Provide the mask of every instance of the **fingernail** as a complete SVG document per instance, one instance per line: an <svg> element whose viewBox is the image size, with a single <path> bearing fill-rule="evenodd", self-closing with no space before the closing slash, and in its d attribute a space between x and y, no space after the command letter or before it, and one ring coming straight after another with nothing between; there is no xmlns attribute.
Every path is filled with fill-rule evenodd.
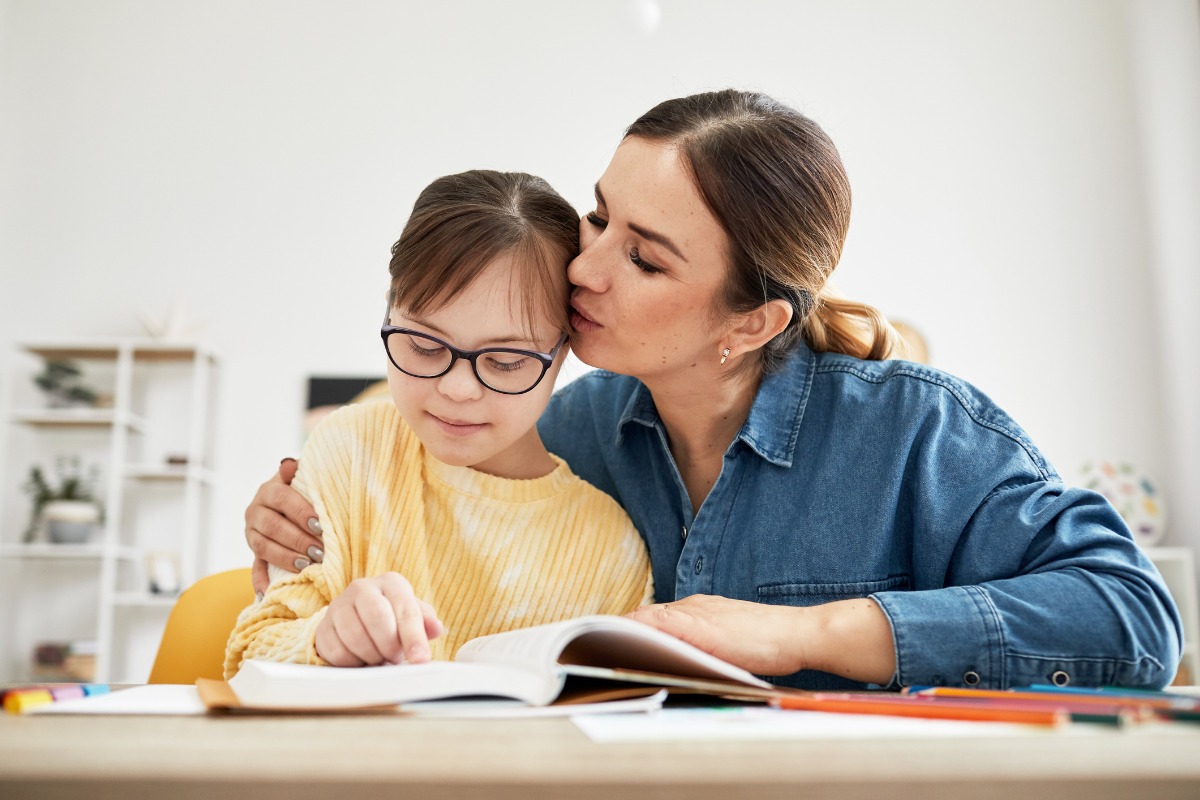
<svg viewBox="0 0 1200 800"><path fill-rule="evenodd" d="M307 553L314 563L322 563L324 554L322 549L314 545L307 548Z"/></svg>
<svg viewBox="0 0 1200 800"><path fill-rule="evenodd" d="M293 563L297 570L303 570L312 563L308 559L301 557L297 557Z"/></svg>
<svg viewBox="0 0 1200 800"><path fill-rule="evenodd" d="M256 592L256 598L257 602L261 602L262 601L264 597L264 593L260 591L261 592Z"/></svg>
<svg viewBox="0 0 1200 800"><path fill-rule="evenodd" d="M296 461L296 459L291 457L284 457L280 462L281 465L289 461Z"/></svg>
<svg viewBox="0 0 1200 800"><path fill-rule="evenodd" d="M308 527L312 533L318 536L323 536L323 530L319 521L316 517L310 517L307 522Z"/></svg>

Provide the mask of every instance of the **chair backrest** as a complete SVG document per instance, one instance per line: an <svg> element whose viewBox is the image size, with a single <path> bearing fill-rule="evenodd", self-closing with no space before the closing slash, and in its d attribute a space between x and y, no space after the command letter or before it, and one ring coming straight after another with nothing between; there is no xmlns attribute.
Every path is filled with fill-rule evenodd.
<svg viewBox="0 0 1200 800"><path fill-rule="evenodd" d="M238 568L206 576L182 592L170 613L148 681L152 684L193 684L198 677L222 679L226 643L239 615L254 599L250 568Z"/></svg>

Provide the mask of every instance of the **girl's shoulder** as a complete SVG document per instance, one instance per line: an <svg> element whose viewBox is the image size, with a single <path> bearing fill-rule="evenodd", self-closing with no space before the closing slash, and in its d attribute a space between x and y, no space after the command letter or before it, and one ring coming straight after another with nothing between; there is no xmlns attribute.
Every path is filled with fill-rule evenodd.
<svg viewBox="0 0 1200 800"><path fill-rule="evenodd" d="M415 441L415 436L391 400L387 399L345 405L329 413L311 430L305 445L305 450L335 446L343 448L352 444L355 449L371 449L387 443L390 447L397 443L405 447L410 440Z"/></svg>

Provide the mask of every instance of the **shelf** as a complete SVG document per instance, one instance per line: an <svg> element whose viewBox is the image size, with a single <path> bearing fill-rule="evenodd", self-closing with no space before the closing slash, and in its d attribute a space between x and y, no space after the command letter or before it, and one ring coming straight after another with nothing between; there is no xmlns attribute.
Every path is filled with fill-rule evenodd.
<svg viewBox="0 0 1200 800"><path fill-rule="evenodd" d="M126 478L137 480L156 481L179 481L194 480L206 485L212 485L216 479L212 471L203 467L176 466L155 464L132 464L126 466L124 472Z"/></svg>
<svg viewBox="0 0 1200 800"><path fill-rule="evenodd" d="M130 348L135 360L174 361L186 361L194 359L198 353L205 355L212 362L217 358L212 351L193 342L181 342L147 339L134 339L121 342L71 343L30 343L21 346L25 351L48 360L115 360L123 346Z"/></svg>
<svg viewBox="0 0 1200 800"><path fill-rule="evenodd" d="M99 543L83 544L21 543L17 544L0 544L0 558L51 559L99 559L104 556L106 549L104 545ZM136 562L140 557L140 553L135 547L121 546L115 549L116 558Z"/></svg>
<svg viewBox="0 0 1200 800"><path fill-rule="evenodd" d="M145 592L119 592L114 594L113 603L120 606L129 607L164 608L173 608L179 595L156 595Z"/></svg>
<svg viewBox="0 0 1200 800"><path fill-rule="evenodd" d="M99 428L123 425L130 431L140 433L144 428L144 419L132 414L120 414L112 409L80 408L67 408L63 409L38 409L13 411L10 416L11 422L45 428L81 428L86 427Z"/></svg>
<svg viewBox="0 0 1200 800"><path fill-rule="evenodd" d="M154 564L143 564L145 556L158 549L176 555L178 574L190 577L200 572L216 481L211 462L214 384L220 358L209 345L193 339L157 339L146 336L92 338L82 337L16 343L19 375L36 371L36 362L73 361L113 398L102 407L48 408L27 386L15 393L19 403L0 409L0 423L7 423L20 444L0 454L0 468L22 469L16 458L34 461L68 442L88 451L90 461L103 446L108 452L101 467L105 475L103 504L108 520L103 533L80 545L54 544L39 535L37 543L19 544L19 530L9 530L0 547L5 576L53 586L53 580L78 582L80 573L98 577L90 605L95 605L96 672L99 683L130 667L122 662L143 648L178 598L150 593L150 584L137 576L153 570ZM57 606L43 610L32 603L20 613L29 613L36 624L11 627L0 643L0 669L11 668L19 651L36 644L39 628L68 614ZM181 521L162 530L157 511L181 509ZM171 443L169 449L158 449L159 435ZM188 459L185 464L169 464L168 457Z"/></svg>

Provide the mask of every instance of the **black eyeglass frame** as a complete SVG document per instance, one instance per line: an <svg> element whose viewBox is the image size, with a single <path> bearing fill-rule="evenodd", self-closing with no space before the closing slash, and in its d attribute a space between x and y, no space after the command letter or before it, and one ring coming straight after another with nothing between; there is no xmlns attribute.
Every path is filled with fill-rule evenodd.
<svg viewBox="0 0 1200 800"><path fill-rule="evenodd" d="M389 308L380 331L381 337L389 362L403 373L411 377L431 379L441 377L448 373L459 359L467 360L471 365L474 374L479 383L489 390L506 395L521 395L529 392L538 386L553 363L559 351L569 338L569 334L564 332L553 349L546 353L523 349L496 347L492 347L475 350L463 350L437 337L424 332L389 324L390 312ZM491 353L504 353L532 357L540 363L542 369L540 374L531 386L523 390L514 392L498 389L488 384L480 374L477 364L478 357ZM390 335L398 333L418 336L432 341L447 349L451 354L451 360L444 370L434 375L417 375L406 370L399 365L392 356L388 342Z"/></svg>

